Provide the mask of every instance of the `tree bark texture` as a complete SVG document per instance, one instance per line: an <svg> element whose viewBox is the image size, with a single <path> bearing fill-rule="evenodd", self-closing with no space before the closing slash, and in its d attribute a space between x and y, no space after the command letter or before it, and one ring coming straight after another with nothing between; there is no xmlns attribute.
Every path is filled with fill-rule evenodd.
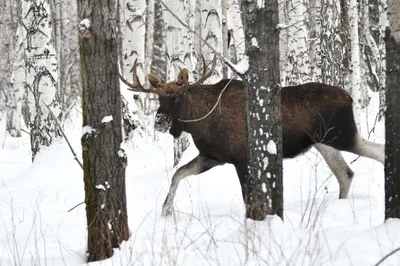
<svg viewBox="0 0 400 266"><path fill-rule="evenodd" d="M57 98L57 71L58 65L54 43L53 20L48 0L38 2L33 0L21 1L21 28L22 32L25 36L25 55L25 64L26 82L25 86L27 99L27 104L22 108L24 117L26 124L30 126L30 132L32 159L33 161L42 146L48 146L53 142L55 138L60 137L61 133L55 119L60 119L62 115L61 107ZM55 115L54 118L45 105L49 106Z"/></svg>
<svg viewBox="0 0 400 266"><path fill-rule="evenodd" d="M82 102L83 108L83 118L84 134L81 139L83 151L85 194L86 211L88 232L88 245L87 258L89 262L100 260L111 257L113 253L113 248L118 247L123 240L127 240L129 236L126 203L125 170L127 162L126 153L119 147L122 141L121 116L121 98L118 73L117 29L118 17L115 0L106 0L86 1L78 0L79 19L84 19L79 26L79 42L83 92Z"/></svg>
<svg viewBox="0 0 400 266"><path fill-rule="evenodd" d="M277 28L278 22L278 0L267 0L265 1L243 1L242 5L244 30L245 34L246 53L249 57L249 68L245 75L247 98L246 110L247 116L247 187L245 192L246 198L246 217L256 220L263 220L268 215L278 214L283 220L283 195L282 172L282 136L280 106L281 97L279 63L279 32Z"/></svg>
<svg viewBox="0 0 400 266"><path fill-rule="evenodd" d="M389 7L388 11L389 19L389 26L386 30L386 41L387 63L386 67L387 71L386 82L386 105L387 103L385 124L386 128L386 136L385 151L386 155L385 162L385 218L400 218L400 162L399 158L400 150L400 115L398 107L400 100L400 91L399 87L400 81L400 2L396 0L389 0Z"/></svg>

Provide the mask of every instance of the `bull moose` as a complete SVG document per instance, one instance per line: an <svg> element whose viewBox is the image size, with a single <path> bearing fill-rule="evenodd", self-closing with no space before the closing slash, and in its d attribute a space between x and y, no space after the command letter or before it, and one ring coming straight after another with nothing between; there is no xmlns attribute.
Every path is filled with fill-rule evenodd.
<svg viewBox="0 0 400 266"><path fill-rule="evenodd" d="M243 197L245 200L246 176L246 116L245 111L246 97L244 84L241 80L229 79L224 79L214 84L208 85L201 84L213 73L216 63L215 57L212 66L208 71L204 68L203 76L195 83L190 83L187 69L181 69L176 81L166 82L156 75L150 73L148 77L151 87L145 89L141 84L136 73L136 61L133 68L133 80L131 84L120 75L121 80L133 91L158 94L160 106L157 112L155 125L157 130L164 132L168 130L176 139L184 131L191 134L199 155L176 171L173 176L169 191L162 208L162 213L165 217L173 212L173 202L180 181L188 176L204 172L218 165L230 163L235 166L241 185ZM340 151L346 151L384 163L384 145L371 142L361 137L356 126L352 106L352 98L346 91L338 87L315 82L294 86L282 87L281 94L282 136L283 158L292 158L314 147L319 151L329 167L338 180L340 189L339 198L343 199L347 198L354 173L344 160ZM212 108L218 103L218 108Z"/></svg>

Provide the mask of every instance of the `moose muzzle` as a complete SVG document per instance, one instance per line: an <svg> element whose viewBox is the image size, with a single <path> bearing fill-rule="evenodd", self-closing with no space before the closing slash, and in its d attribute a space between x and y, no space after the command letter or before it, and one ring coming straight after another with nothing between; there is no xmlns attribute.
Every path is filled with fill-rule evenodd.
<svg viewBox="0 0 400 266"><path fill-rule="evenodd" d="M154 126L155 130L160 132L164 133L170 129L172 125L172 121L171 117L163 113L160 113L158 111L155 117L155 121Z"/></svg>

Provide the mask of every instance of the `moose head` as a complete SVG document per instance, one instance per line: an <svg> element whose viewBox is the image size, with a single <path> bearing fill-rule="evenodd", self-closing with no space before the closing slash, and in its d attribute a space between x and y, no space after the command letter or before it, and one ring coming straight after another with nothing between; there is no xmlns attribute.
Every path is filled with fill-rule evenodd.
<svg viewBox="0 0 400 266"><path fill-rule="evenodd" d="M205 58L202 56L203 67L204 66L202 75L195 83L189 83L189 71L185 68L181 69L175 81L165 82L163 79L156 75L151 73L147 75L151 87L147 88L143 87L137 75L137 61L136 59L131 71L133 74L133 79L132 83L128 82L125 78L120 75L121 81L128 86L131 91L150 93L156 93L159 97L159 103L160 105L157 111L154 125L156 130L160 132L165 132L167 131L176 138L180 136L183 130L183 125L179 120L179 114L182 108L182 104L181 100L182 96L192 89L194 89L200 85L212 75L216 66L217 61L215 55L211 67L207 72Z"/></svg>

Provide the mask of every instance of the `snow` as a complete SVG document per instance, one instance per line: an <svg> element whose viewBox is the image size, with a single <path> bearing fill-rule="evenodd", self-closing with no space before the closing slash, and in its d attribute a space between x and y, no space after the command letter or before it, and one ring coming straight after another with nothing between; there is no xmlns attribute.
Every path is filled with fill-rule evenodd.
<svg viewBox="0 0 400 266"><path fill-rule="evenodd" d="M101 123L108 123L112 121L113 120L113 116L111 115L103 117L103 120L102 118Z"/></svg>
<svg viewBox="0 0 400 266"><path fill-rule="evenodd" d="M263 170L266 170L268 166L269 163L268 158L269 157L265 157L262 159L263 163Z"/></svg>
<svg viewBox="0 0 400 266"><path fill-rule="evenodd" d="M269 140L268 144L267 145L267 151L271 154L277 154L277 148L276 144L273 140Z"/></svg>
<svg viewBox="0 0 400 266"><path fill-rule="evenodd" d="M262 183L262 190L265 194L267 191L266 184L264 183Z"/></svg>
<svg viewBox="0 0 400 266"><path fill-rule="evenodd" d="M349 196L346 200L338 200L339 188L336 180L318 153L313 149L303 156L283 162L284 174L284 222L276 216L268 216L265 221L255 222L244 218L245 212L239 184L234 167L228 164L216 167L202 174L184 179L178 188L174 204L176 216L161 218L161 207L167 194L173 173L173 151L172 138L167 134L158 134L158 142L146 142L134 147L129 143L124 147L130 162L126 169L126 180L128 220L131 237L116 250L112 258L89 265L257 265L373 265L390 252L400 246L400 221L393 218L384 223L384 173L382 164L362 157L351 163L357 156L345 152L343 156L355 173ZM84 200L83 173L70 152L64 140L60 139L49 147L43 148L31 164L29 135L23 134L21 138L12 138L5 134L5 119L0 115L0 201L0 265L85 265L87 239L85 205L79 206L69 212L67 210ZM77 111L72 122L66 125L65 131L80 158L81 117ZM382 143L384 136L384 121L380 121L370 139ZM199 154L192 144L185 153L178 168ZM400 265L400 253L396 253L380 265ZM375 118L373 111L378 109L371 108L370 121L361 121L367 125ZM106 183L98 185L106 188Z"/></svg>
<svg viewBox="0 0 400 266"><path fill-rule="evenodd" d="M95 188L97 188L97 189L106 191L106 187L105 189L104 185L100 184L96 185Z"/></svg>
<svg viewBox="0 0 400 266"><path fill-rule="evenodd" d="M97 131L92 127L90 126L84 126L82 129L82 135L80 136L84 136L86 134L91 134Z"/></svg>
<svg viewBox="0 0 400 266"><path fill-rule="evenodd" d="M259 48L258 42L256 38L254 37L252 37L251 40L251 45L254 47Z"/></svg>
<svg viewBox="0 0 400 266"><path fill-rule="evenodd" d="M86 18L82 20L79 24L79 26L83 27L87 29L91 26L91 23L89 19Z"/></svg>
<svg viewBox="0 0 400 266"><path fill-rule="evenodd" d="M244 55L242 59L240 60L238 64L229 63L235 70L236 71L241 74L245 74L249 68L249 59L247 55Z"/></svg>

